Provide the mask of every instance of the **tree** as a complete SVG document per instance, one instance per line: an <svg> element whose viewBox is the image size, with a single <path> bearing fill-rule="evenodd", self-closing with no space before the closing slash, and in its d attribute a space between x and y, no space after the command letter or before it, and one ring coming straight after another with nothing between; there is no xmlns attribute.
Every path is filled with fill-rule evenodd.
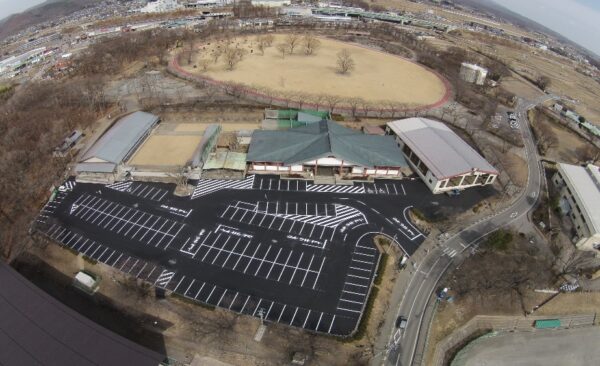
<svg viewBox="0 0 600 366"><path fill-rule="evenodd" d="M347 100L347 104L350 106L351 110L352 119L357 120L357 111L362 102L363 102L361 98L357 97L352 97Z"/></svg>
<svg viewBox="0 0 600 366"><path fill-rule="evenodd" d="M334 113L335 108L337 104L341 101L341 98L339 96L333 95L326 95L325 98L325 100L328 106L329 112L330 113Z"/></svg>
<svg viewBox="0 0 600 366"><path fill-rule="evenodd" d="M281 54L282 58L285 58L285 55L288 51L288 45L287 45L283 43L278 43L276 47L277 51Z"/></svg>
<svg viewBox="0 0 600 366"><path fill-rule="evenodd" d="M268 34L263 37L266 47L271 47L274 40L274 36L272 34Z"/></svg>
<svg viewBox="0 0 600 366"><path fill-rule="evenodd" d="M595 146L588 144L577 147L574 152L580 162L584 162L584 163L589 161L594 162L600 159L600 149Z"/></svg>
<svg viewBox="0 0 600 366"><path fill-rule="evenodd" d="M536 83L539 88L543 90L546 90L551 84L551 80L549 77L545 76L542 75L537 78Z"/></svg>
<svg viewBox="0 0 600 366"><path fill-rule="evenodd" d="M307 35L303 37L304 54L305 53L307 55L311 55L315 53L321 45L321 43L319 39L312 35Z"/></svg>
<svg viewBox="0 0 600 366"><path fill-rule="evenodd" d="M257 36L256 41L257 45L257 49L261 52L261 55L264 55L265 49L271 47L273 39L273 36L270 34L262 36Z"/></svg>
<svg viewBox="0 0 600 366"><path fill-rule="evenodd" d="M220 57L223 53L223 50L218 44L217 47L213 49L211 54L213 61L213 63L217 63Z"/></svg>
<svg viewBox="0 0 600 366"><path fill-rule="evenodd" d="M242 60L245 52L243 49L237 48L229 47L225 49L224 54L225 60L227 67L228 70L233 70L238 63Z"/></svg>
<svg viewBox="0 0 600 366"><path fill-rule="evenodd" d="M202 71L206 72L208 69L209 63L210 65L210 60L203 58L199 60L198 63L199 64Z"/></svg>
<svg viewBox="0 0 600 366"><path fill-rule="evenodd" d="M261 54L262 55L264 55L265 48L265 44L261 37L259 37L259 39L257 41L257 48Z"/></svg>
<svg viewBox="0 0 600 366"><path fill-rule="evenodd" d="M288 48L289 52L290 55L294 53L294 49L297 47L301 40L301 38L298 34L292 33L286 36L285 40L285 44Z"/></svg>
<svg viewBox="0 0 600 366"><path fill-rule="evenodd" d="M355 63L348 49L342 49L341 51L337 53L337 61L336 63L338 72L342 74L346 74L351 71L355 68Z"/></svg>

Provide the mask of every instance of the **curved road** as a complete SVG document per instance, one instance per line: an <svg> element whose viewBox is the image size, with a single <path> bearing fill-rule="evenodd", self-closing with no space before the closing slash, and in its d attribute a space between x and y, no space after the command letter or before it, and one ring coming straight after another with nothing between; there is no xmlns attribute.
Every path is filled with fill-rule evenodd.
<svg viewBox="0 0 600 366"><path fill-rule="evenodd" d="M525 217L535 204L542 185L542 172L531 130L527 118L527 111L550 97L544 95L544 99L534 102L519 100L516 108L521 132L523 136L528 167L528 177L527 186L518 198L508 207L480 220L457 232L443 242L436 245L416 267L405 291L396 313L388 316L380 337L375 347L382 351L374 357L372 364L397 365L421 365L426 339L433 316L433 294L446 270L452 266L456 266L470 254L468 248L490 233ZM408 320L407 328L402 332L395 328L394 321L398 315L406 316Z"/></svg>

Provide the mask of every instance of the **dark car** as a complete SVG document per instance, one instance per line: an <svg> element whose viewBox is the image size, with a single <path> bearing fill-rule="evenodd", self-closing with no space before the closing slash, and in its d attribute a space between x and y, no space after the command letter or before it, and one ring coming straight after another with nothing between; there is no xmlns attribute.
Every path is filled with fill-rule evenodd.
<svg viewBox="0 0 600 366"><path fill-rule="evenodd" d="M396 327L400 329L405 329L407 325L407 318L403 316L399 316L396 321Z"/></svg>

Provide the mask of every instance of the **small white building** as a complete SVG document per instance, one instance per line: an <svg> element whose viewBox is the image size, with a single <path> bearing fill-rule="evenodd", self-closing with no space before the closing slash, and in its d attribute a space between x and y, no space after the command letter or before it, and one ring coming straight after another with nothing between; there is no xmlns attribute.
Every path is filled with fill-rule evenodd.
<svg viewBox="0 0 600 366"><path fill-rule="evenodd" d="M573 240L578 248L584 250L596 250L600 249L600 167L590 164L584 167L567 164L559 163L557 173L553 176L552 180L555 185L560 191L560 203L561 211L572 220L576 235Z"/></svg>
<svg viewBox="0 0 600 366"><path fill-rule="evenodd" d="M448 192L456 192L472 187L492 184L499 174L497 170L453 131L443 123L425 118L408 118L387 123L386 133L395 135L396 141L399 145L408 163L434 194Z"/></svg>
<svg viewBox="0 0 600 366"><path fill-rule="evenodd" d="M150 0L146 5L146 6L140 9L140 12L145 13L155 13L172 11L177 10L183 8L176 0Z"/></svg>
<svg viewBox="0 0 600 366"><path fill-rule="evenodd" d="M251 2L253 6L274 7L279 7L288 6L291 4L291 0L251 0Z"/></svg>
<svg viewBox="0 0 600 366"><path fill-rule="evenodd" d="M476 84L477 85L484 85L488 73L487 69L477 65L469 63L463 62L461 65L461 67L459 75L461 79L467 82Z"/></svg>

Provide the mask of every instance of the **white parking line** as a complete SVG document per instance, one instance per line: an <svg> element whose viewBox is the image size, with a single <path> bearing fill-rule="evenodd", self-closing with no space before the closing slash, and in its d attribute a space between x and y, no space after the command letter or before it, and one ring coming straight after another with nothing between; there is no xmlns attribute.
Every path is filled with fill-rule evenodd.
<svg viewBox="0 0 600 366"><path fill-rule="evenodd" d="M287 304L284 304L284 306L281 311L279 316L277 322L280 322L282 316L286 308Z"/></svg>
<svg viewBox="0 0 600 366"><path fill-rule="evenodd" d="M289 324L291 325L293 324L293 320L294 321L298 311L298 307L296 307L296 309L292 318Z"/></svg>

